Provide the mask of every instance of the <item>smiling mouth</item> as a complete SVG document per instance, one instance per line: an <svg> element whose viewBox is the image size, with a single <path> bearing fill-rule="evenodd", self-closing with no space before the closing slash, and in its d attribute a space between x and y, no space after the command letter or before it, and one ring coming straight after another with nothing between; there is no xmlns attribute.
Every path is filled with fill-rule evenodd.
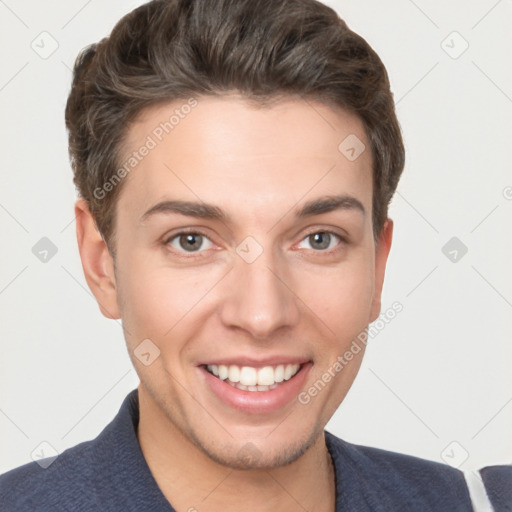
<svg viewBox="0 0 512 512"><path fill-rule="evenodd" d="M265 366L260 368L256 368L249 366L227 365L212 365L202 365L209 373L235 388L245 391L257 392L268 391L278 388L281 384L291 379L298 373L302 366L299 364L286 364Z"/></svg>

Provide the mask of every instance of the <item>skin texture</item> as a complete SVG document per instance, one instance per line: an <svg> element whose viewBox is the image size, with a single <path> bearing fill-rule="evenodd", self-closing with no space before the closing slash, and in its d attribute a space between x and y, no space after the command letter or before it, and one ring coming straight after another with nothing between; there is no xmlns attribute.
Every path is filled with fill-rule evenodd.
<svg viewBox="0 0 512 512"><path fill-rule="evenodd" d="M125 179L116 209L116 266L83 200L76 201L78 243L86 279L105 317L122 318L128 350L139 376L140 423L137 434L145 457L160 488L177 511L197 510L334 510L334 475L322 430L347 393L359 369L364 350L360 351L307 405L294 400L273 413L256 414L235 410L217 398L206 384L198 365L225 357L296 356L312 362L303 390L308 389L349 347L354 338L378 317L385 266L392 239L392 222L388 219L376 243L372 226L372 160L362 122L352 114L316 102L287 98L267 108L256 108L235 94L219 98L199 97L197 106L145 156ZM143 145L148 135L184 102L177 102L147 110L129 129L125 147L127 154ZM203 219L163 211L140 220L145 212L162 200L208 202L221 208L230 219ZM293 213L310 200L341 194L356 198L366 209L345 208L300 219ZM351 133L363 141L367 149L352 163L337 148ZM161 354L147 367L133 355L135 348L147 338L159 348ZM250 235L264 251L249 264L235 250ZM198 251L193 251L176 235L186 228L205 236ZM323 251L309 235L328 231L336 233ZM242 456L249 449L258 454L250 460Z"/></svg>

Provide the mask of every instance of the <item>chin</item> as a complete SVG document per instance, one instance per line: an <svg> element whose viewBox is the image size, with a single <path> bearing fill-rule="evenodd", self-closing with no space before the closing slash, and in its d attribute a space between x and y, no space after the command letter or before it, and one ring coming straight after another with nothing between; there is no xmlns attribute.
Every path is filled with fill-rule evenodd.
<svg viewBox="0 0 512 512"><path fill-rule="evenodd" d="M301 457L315 442L318 437L319 433L315 432L302 436L298 439L292 439L285 433L272 439L268 436L252 439L249 435L244 439L233 439L224 444L217 442L213 439L207 437L207 432L202 432L198 435L193 431L189 431L188 434L192 442L213 461L223 466L236 470L268 470L289 465Z"/></svg>

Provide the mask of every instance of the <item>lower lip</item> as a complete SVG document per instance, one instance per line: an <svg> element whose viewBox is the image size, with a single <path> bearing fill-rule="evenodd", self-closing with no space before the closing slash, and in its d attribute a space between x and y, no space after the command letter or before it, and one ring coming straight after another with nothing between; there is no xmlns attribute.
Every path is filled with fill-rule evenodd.
<svg viewBox="0 0 512 512"><path fill-rule="evenodd" d="M238 410L250 413L269 413L277 410L283 407L297 397L304 384L312 363L305 363L301 367L297 374L289 380L282 383L276 388L268 391L253 391L255 392L241 390L221 380L210 373L202 366L198 367L207 385L214 394L222 401L231 407Z"/></svg>

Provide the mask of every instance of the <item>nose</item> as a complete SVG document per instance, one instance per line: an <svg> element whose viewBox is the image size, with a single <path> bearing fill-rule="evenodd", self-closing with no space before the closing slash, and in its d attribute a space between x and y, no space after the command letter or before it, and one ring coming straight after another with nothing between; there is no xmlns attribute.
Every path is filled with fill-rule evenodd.
<svg viewBox="0 0 512 512"><path fill-rule="evenodd" d="M295 326L299 322L300 314L297 297L288 282L285 261L279 267L269 251L264 251L255 261L249 263L238 257L224 285L224 299L220 307L220 317L224 325L229 328L240 328L250 334L252 338L261 340L270 338L275 331Z"/></svg>

